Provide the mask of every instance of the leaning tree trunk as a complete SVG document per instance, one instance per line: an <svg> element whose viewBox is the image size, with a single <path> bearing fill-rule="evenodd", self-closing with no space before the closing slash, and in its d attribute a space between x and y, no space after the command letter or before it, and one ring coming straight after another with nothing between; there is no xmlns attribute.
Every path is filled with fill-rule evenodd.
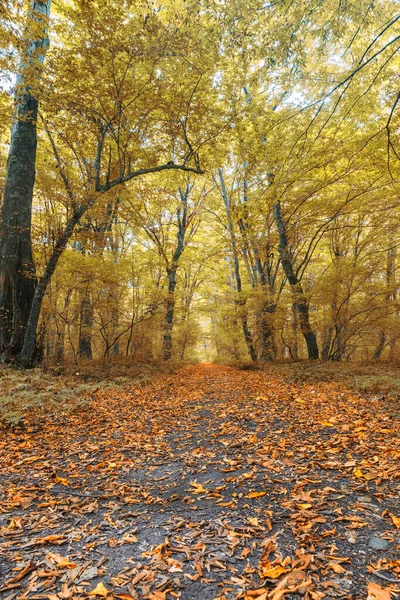
<svg viewBox="0 0 400 600"><path fill-rule="evenodd" d="M45 293L59 261L73 233L76 226L85 212L90 207L92 202L88 200L87 204L83 204L76 208L66 225L64 230L60 234L54 247L50 258L45 268L44 272L35 289L34 295L27 325L22 349L18 357L21 366L28 367L32 366L36 344L36 336L40 315L40 311Z"/></svg>
<svg viewBox="0 0 400 600"><path fill-rule="evenodd" d="M280 256L283 269L291 287L294 307L297 311L301 331L306 342L308 353L308 359L314 360L319 358L319 353L317 341L315 334L311 327L309 316L309 307L307 298L304 292L300 281L295 273L289 249L286 228L281 211L281 207L279 203L274 206L274 215L277 226L279 237L279 244L278 249Z"/></svg>
<svg viewBox="0 0 400 600"><path fill-rule="evenodd" d="M8 158L4 194L0 224L0 350L5 358L10 358L18 354L22 347L24 336L35 291L36 280L31 241L31 228L32 208L37 142L36 124L38 111L38 94L40 71L49 43L46 29L50 11L51 0L43 1L32 1L23 41L24 49L16 84L14 121L11 132L11 141Z"/></svg>

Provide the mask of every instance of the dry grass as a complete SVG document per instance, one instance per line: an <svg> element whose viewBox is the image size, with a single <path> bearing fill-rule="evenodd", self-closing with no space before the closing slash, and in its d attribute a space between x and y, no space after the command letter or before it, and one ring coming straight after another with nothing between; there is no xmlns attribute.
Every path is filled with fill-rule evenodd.
<svg viewBox="0 0 400 600"><path fill-rule="evenodd" d="M71 414L89 409L98 389L125 389L135 385L145 384L160 375L174 372L183 363L154 361L138 361L122 358L111 358L99 361L81 361L78 366L73 364L56 365L52 364L44 364L42 368L38 368L27 371L21 371L6 367L0 367L0 426L12 428L30 426L37 427L45 420L56 422L66 422ZM293 383L314 382L336 382L341 383L363 394L384 397L394 402L395 410L399 411L400 389L400 366L383 363L361 364L352 363L300 362L298 363L276 364L265 363L258 365L250 363L239 363L232 365L242 370L255 369L279 376L285 381Z"/></svg>
<svg viewBox="0 0 400 600"><path fill-rule="evenodd" d="M284 379L293 383L312 382L339 382L361 393L371 395L380 395L386 397L400 398L400 366L395 364L377 362L371 363L341 363L316 361L318 362L303 362L283 364L261 365L261 369L279 375Z"/></svg>
<svg viewBox="0 0 400 600"><path fill-rule="evenodd" d="M177 363L141 362L125 359L115 358L99 361L81 361L78 366L73 364L44 364L43 367L26 371L18 370L8 367L0 367L0 426L11 428L30 426L37 427L46 420L65 422L72 413L88 410L97 391L101 389L123 389L149 381L160 374L173 372Z"/></svg>

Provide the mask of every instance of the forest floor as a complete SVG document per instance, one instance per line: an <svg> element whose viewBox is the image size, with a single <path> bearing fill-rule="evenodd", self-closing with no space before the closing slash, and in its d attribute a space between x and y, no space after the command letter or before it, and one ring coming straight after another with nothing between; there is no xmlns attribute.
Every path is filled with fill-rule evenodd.
<svg viewBox="0 0 400 600"><path fill-rule="evenodd" d="M400 476L399 399L362 394L336 382L291 381L279 372L249 371L204 364L121 386L86 384L85 402L68 411L69 399L61 381L36 378L33 385L39 403L48 394L59 407L58 412L28 410L26 417L0 429L0 597L9 600L100 598L171 600L239 599L262 600L335 598L389 600L400 593ZM32 383L19 383L20 392L32 394ZM14 391L6 401L12 404Z"/></svg>

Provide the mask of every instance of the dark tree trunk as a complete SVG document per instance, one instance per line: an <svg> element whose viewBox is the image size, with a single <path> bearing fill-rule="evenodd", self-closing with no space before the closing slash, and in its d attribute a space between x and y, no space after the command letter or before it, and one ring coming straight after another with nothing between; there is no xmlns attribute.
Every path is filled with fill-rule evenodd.
<svg viewBox="0 0 400 600"><path fill-rule="evenodd" d="M36 342L36 334L40 315L41 305L49 283L57 266L59 260L65 249L68 242L72 235L77 224L92 202L88 200L88 203L80 205L75 211L67 223L65 229L60 235L54 248L50 259L47 264L45 270L36 287L26 328L23 346L18 358L21 365L25 367L31 367L34 357Z"/></svg>
<svg viewBox="0 0 400 600"><path fill-rule="evenodd" d="M78 352L79 358L93 359L92 346L92 337L93 315L93 307L90 296L87 290L81 304L80 317Z"/></svg>
<svg viewBox="0 0 400 600"><path fill-rule="evenodd" d="M260 355L260 359L263 361L273 361L275 357L275 347L273 335L273 329L271 325L271 319L274 314L276 309L276 305L269 302L265 302L262 307L261 313L259 317Z"/></svg>
<svg viewBox="0 0 400 600"><path fill-rule="evenodd" d="M167 265L168 287L168 294L166 306L163 341L163 356L164 360L169 360L172 356L172 332L174 319L175 305L175 291L177 280L176 281L179 262L185 247L185 237L190 216L188 219L188 200L189 194L192 188L188 182L184 191L179 188L179 192L182 204L177 211L177 222L178 226L177 243L170 266Z"/></svg>
<svg viewBox="0 0 400 600"><path fill-rule="evenodd" d="M36 279L31 243L31 224L37 141L36 123L38 111L38 86L40 71L49 42L46 30L50 9L51 1L32 1L23 42L25 46L16 85L14 122L12 128L0 225L0 350L5 358L15 357L22 348L24 336L35 291ZM42 32L38 38L37 30L38 26Z"/></svg>
<svg viewBox="0 0 400 600"><path fill-rule="evenodd" d="M285 222L284 222L279 203L274 206L274 215L277 226L279 237L279 244L278 249L281 259L281 263L292 290L293 303L298 315L299 322L301 331L306 342L308 353L308 359L315 360L319 358L319 353L317 341L315 334L312 329L309 318L309 307L307 298L304 293L301 283L294 270L292 259L289 249Z"/></svg>
<svg viewBox="0 0 400 600"><path fill-rule="evenodd" d="M380 332L379 341L377 347L374 353L373 358L374 360L378 360L380 358L385 347L386 340L386 336L384 332L382 331Z"/></svg>
<svg viewBox="0 0 400 600"><path fill-rule="evenodd" d="M319 357L319 351L316 337L311 327L309 317L309 311L308 302L302 288L300 282L297 286L293 286L292 289L294 304L297 310L299 319L300 328L307 345L308 355L308 359L313 360L317 360Z"/></svg>
<svg viewBox="0 0 400 600"><path fill-rule="evenodd" d="M248 350L252 361L255 362L257 361L257 353L253 341L251 331L248 325L247 313L244 299L240 299L238 302L241 312L240 318L241 320L243 333Z"/></svg>
<svg viewBox="0 0 400 600"><path fill-rule="evenodd" d="M172 331L174 318L175 304L176 273L177 269L175 268L168 269L168 294L165 318L163 342L163 356L164 360L169 360L172 356Z"/></svg>

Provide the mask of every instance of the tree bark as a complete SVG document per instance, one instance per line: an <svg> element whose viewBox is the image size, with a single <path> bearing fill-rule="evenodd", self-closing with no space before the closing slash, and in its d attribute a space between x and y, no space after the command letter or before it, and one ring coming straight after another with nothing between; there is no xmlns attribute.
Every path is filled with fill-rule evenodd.
<svg viewBox="0 0 400 600"><path fill-rule="evenodd" d="M93 306L91 300L89 291L86 289L84 297L81 303L79 332L78 353L79 358L93 359L92 344L93 311Z"/></svg>
<svg viewBox="0 0 400 600"><path fill-rule="evenodd" d="M49 39L46 31L50 10L51 0L43 1L32 0L23 41L24 49L16 84L14 121L12 128L0 225L0 350L5 358L9 359L17 355L21 349L36 285L35 267L32 254L31 233L32 206L34 185L37 142L38 87L41 69L49 43Z"/></svg>
<svg viewBox="0 0 400 600"><path fill-rule="evenodd" d="M177 268L174 267L168 270L168 294L165 318L163 341L163 356L164 360L170 360L172 356L172 333L175 305L175 298L176 278Z"/></svg>
<svg viewBox="0 0 400 600"><path fill-rule="evenodd" d="M299 359L298 354L298 315L296 306L292 303L292 321L291 325L292 331L292 344L290 347L290 352L292 360L296 363Z"/></svg>
<svg viewBox="0 0 400 600"><path fill-rule="evenodd" d="M281 259L283 269L291 287L294 307L297 311L301 331L306 342L309 360L315 360L319 358L319 353L317 341L315 334L312 329L309 318L309 307L307 298L304 293L302 285L295 272L293 266L292 258L290 254L286 229L281 210L279 203L274 206L274 215L277 226L279 237L279 244L278 249Z"/></svg>
<svg viewBox="0 0 400 600"><path fill-rule="evenodd" d="M276 305L268 301L263 303L259 317L259 327L260 349L260 359L263 361L273 361L275 357L275 348L273 334L273 329L271 325L271 319L274 314L276 309Z"/></svg>
<svg viewBox="0 0 400 600"><path fill-rule="evenodd" d="M191 218L188 214L188 200L189 194L193 186L187 183L185 190L179 189L180 196L183 210L179 207L176 214L178 227L177 242L171 262L167 261L168 291L164 326L163 345L163 356L164 360L169 360L172 356L172 332L174 319L175 305L175 293L177 273L180 259L184 251L185 245L185 239L187 228Z"/></svg>

